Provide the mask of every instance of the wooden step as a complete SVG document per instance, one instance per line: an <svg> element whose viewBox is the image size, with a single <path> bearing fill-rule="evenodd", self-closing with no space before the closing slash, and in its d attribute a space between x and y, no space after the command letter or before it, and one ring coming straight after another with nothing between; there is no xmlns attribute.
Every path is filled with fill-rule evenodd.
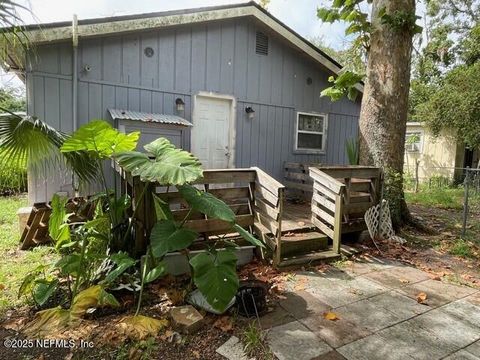
<svg viewBox="0 0 480 360"><path fill-rule="evenodd" d="M313 262L320 261L331 261L340 258L341 255L332 250L325 250L327 251L314 252L302 255L285 258L278 264L279 267L283 267L309 264Z"/></svg>
<svg viewBox="0 0 480 360"><path fill-rule="evenodd" d="M289 233L282 235L281 242L281 247L282 257L284 256L299 255L312 252L313 251L319 251L324 250L328 248L328 238L326 235L319 232L311 231L313 232L305 232Z"/></svg>

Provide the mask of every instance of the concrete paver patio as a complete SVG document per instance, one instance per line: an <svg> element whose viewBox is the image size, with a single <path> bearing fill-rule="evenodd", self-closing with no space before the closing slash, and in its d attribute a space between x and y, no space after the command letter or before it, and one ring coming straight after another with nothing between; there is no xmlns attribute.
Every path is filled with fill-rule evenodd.
<svg viewBox="0 0 480 360"><path fill-rule="evenodd" d="M262 327L267 330L267 340L273 353L279 360L378 359L480 359L480 293L476 289L444 283L432 279L423 271L397 263L372 258L370 262L358 262L341 269L332 266L327 271L298 272L288 283L285 299L280 300L274 311L261 318ZM323 313L333 311L340 318L335 321L325 319ZM421 292L428 294L424 304L417 303L416 297Z"/></svg>

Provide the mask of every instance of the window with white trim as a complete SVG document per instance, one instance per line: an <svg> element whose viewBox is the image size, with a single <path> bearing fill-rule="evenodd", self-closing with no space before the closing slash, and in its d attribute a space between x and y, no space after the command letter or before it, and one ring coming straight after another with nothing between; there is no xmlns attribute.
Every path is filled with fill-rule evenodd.
<svg viewBox="0 0 480 360"><path fill-rule="evenodd" d="M423 139L423 135L422 132L418 131L409 131L406 133L405 148L406 152L422 152Z"/></svg>
<svg viewBox="0 0 480 360"><path fill-rule="evenodd" d="M296 130L295 137L295 151L307 153L317 153L325 151L327 123L327 116L324 114L307 113L303 112L297 112Z"/></svg>

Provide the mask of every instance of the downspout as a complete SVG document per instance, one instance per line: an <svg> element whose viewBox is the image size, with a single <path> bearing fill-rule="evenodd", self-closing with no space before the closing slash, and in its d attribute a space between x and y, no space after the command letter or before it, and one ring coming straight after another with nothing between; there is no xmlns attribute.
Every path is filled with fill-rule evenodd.
<svg viewBox="0 0 480 360"><path fill-rule="evenodd" d="M72 24L72 43L73 49L72 53L73 58L72 65L72 109L73 127L73 131L76 131L78 127L77 104L78 82L78 71L77 73L78 65L78 21L77 16L78 15L74 14Z"/></svg>
<svg viewBox="0 0 480 360"><path fill-rule="evenodd" d="M78 19L76 14L74 13L72 23L72 132L76 131L78 127L77 103L78 103L77 97L78 89L78 28ZM76 174L72 171L72 187L75 194L75 197L79 196L79 183Z"/></svg>

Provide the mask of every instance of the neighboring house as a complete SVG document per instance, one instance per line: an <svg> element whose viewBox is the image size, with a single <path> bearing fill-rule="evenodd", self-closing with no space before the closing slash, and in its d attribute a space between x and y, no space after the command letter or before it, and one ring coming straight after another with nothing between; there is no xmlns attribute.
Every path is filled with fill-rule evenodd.
<svg viewBox="0 0 480 360"><path fill-rule="evenodd" d="M118 17L83 20L76 26L66 22L41 25L41 29L28 27L30 37L36 45L34 54L27 56L25 64L10 64L26 82L28 114L35 115L61 131L70 132L94 118L110 119L121 129L142 131L142 144L162 135L198 156L206 168L250 167L258 166L281 181L284 161L346 164L345 141L357 137L361 97L354 102L345 98L333 103L328 98L320 97L320 91L329 85L327 79L341 70L341 65L257 5L252 3ZM72 194L72 180L58 173L46 179L31 179L30 184L30 202L46 201L59 190ZM78 35L78 47L73 46Z"/></svg>
<svg viewBox="0 0 480 360"><path fill-rule="evenodd" d="M444 177L450 180L461 180L463 172L463 168L470 167L477 167L480 154L478 150L474 151L467 149L464 144L459 142L454 138L445 133L435 138L424 124L419 122L408 122L407 125L405 151L405 171L414 177L416 162L419 161L418 168L418 176L420 182L428 181L433 177Z"/></svg>

